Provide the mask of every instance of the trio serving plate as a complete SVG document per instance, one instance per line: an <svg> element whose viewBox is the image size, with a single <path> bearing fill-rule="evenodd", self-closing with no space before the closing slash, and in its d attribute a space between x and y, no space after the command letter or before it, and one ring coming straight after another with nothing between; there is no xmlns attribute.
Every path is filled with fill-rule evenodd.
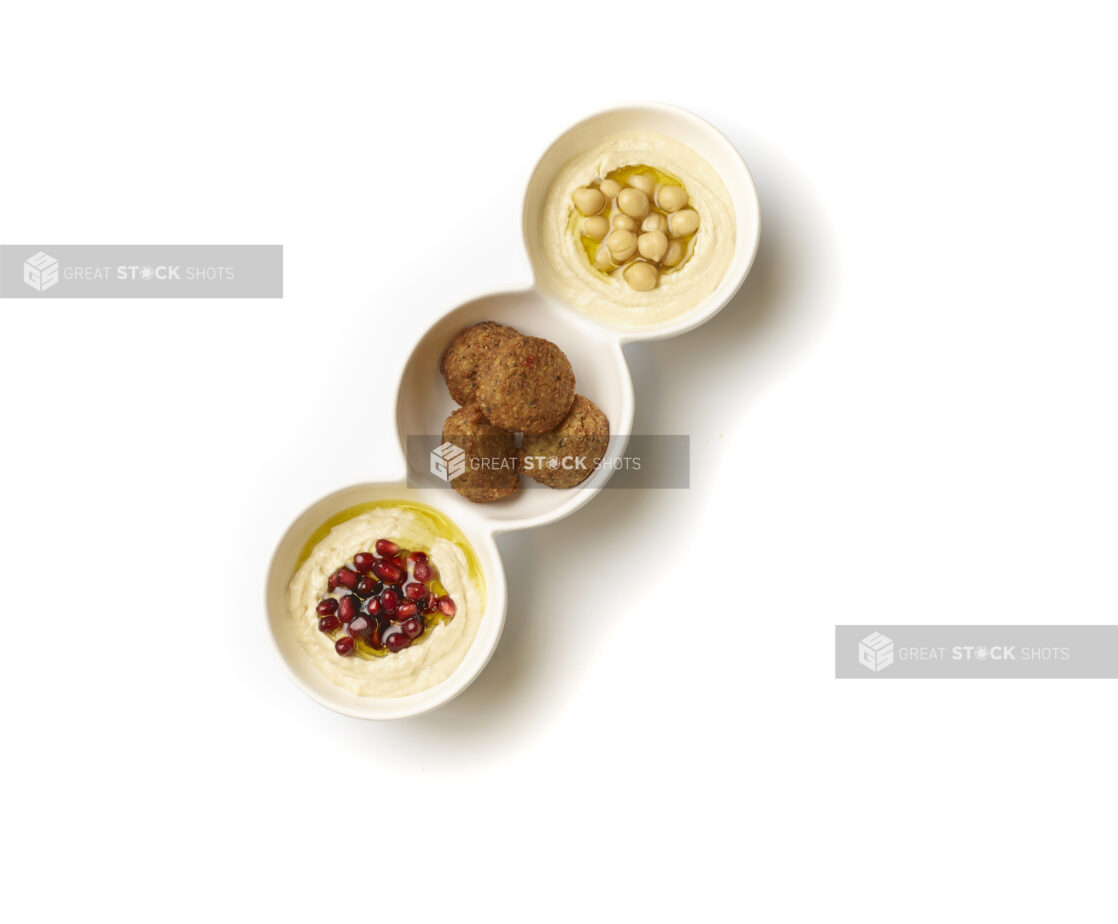
<svg viewBox="0 0 1118 924"><path fill-rule="evenodd" d="M449 310L422 335L406 362L396 393L396 426L406 468L397 480L348 486L313 503L300 514L283 535L272 558L266 581L266 623L281 663L297 686L318 703L349 716L372 719L391 719L416 715L443 705L464 690L481 672L498 644L506 615L505 573L495 539L499 534L554 523L587 503L600 491L614 470L610 462L623 454L635 410L632 380L622 349L626 343L677 336L709 320L728 303L748 275L759 243L759 205L752 177L739 151L714 126L684 109L660 103L636 103L593 114L565 131L542 155L529 181L523 207L523 236L535 279L522 290L482 295ZM478 631L463 661L446 680L424 691L397 698L362 697L335 685L319 672L297 640L287 608L287 588L304 545L324 522L353 507L385 500L415 501L434 507L456 523L476 551L485 585L485 608ZM668 135L695 150L719 174L731 198L735 222L735 248L729 268L716 290L685 313L657 325L629 326L602 322L583 314L540 281L545 278L540 229L550 185L562 166L609 135L645 130ZM439 359L448 342L461 328L489 319L559 344L571 361L579 393L589 396L607 416L613 437L602 466L573 490L520 490L510 498L491 504L471 504L430 473L426 454L409 453L408 436L440 433L446 416L456 407L439 372Z"/></svg>

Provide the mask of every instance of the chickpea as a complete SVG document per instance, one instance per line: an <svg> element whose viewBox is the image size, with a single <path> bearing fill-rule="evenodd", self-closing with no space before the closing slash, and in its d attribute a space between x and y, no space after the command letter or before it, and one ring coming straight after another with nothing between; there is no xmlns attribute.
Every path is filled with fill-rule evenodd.
<svg viewBox="0 0 1118 924"><path fill-rule="evenodd" d="M597 189L586 187L580 187L571 194L572 201L579 212L586 216L597 215L606 205L605 196Z"/></svg>
<svg viewBox="0 0 1118 924"><path fill-rule="evenodd" d="M664 258L668 249L668 240L663 231L655 230L641 234L637 240L637 249L641 256L650 261L658 262Z"/></svg>
<svg viewBox="0 0 1118 924"><path fill-rule="evenodd" d="M621 228L635 233L640 227L639 223L634 219L620 213L615 213L612 218L612 224L613 228Z"/></svg>
<svg viewBox="0 0 1118 924"><path fill-rule="evenodd" d="M599 188L603 195L610 200L617 196L621 189L621 185L616 180L606 179L600 183Z"/></svg>
<svg viewBox="0 0 1118 924"><path fill-rule="evenodd" d="M593 263L596 269L606 273L612 272L616 265L612 260L608 247L603 244L598 247L595 254Z"/></svg>
<svg viewBox="0 0 1118 924"><path fill-rule="evenodd" d="M662 184L657 189L655 199L657 206L667 212L675 212L684 207L688 201L688 195L685 189L679 186Z"/></svg>
<svg viewBox="0 0 1118 924"><path fill-rule="evenodd" d="M659 212L655 211L651 211L641 224L641 230L646 232L653 231L658 231L667 232L668 225L666 216Z"/></svg>
<svg viewBox="0 0 1118 924"><path fill-rule="evenodd" d="M618 208L625 214L637 220L643 219L649 212L649 198L643 191L633 188L625 188L619 193L617 199Z"/></svg>
<svg viewBox="0 0 1118 924"><path fill-rule="evenodd" d="M668 220L669 230L673 237L683 237L693 233L699 228L699 215L694 209L684 209L670 215Z"/></svg>
<svg viewBox="0 0 1118 924"><path fill-rule="evenodd" d="M633 188L640 190L650 197L652 196L656 185L655 180L650 176L638 173L631 176L628 181L628 185Z"/></svg>
<svg viewBox="0 0 1118 924"><path fill-rule="evenodd" d="M656 287L659 274L655 266L649 263L638 261L628 266L623 272L623 276L632 289L639 291L650 291Z"/></svg>
<svg viewBox="0 0 1118 924"><path fill-rule="evenodd" d="M583 235L594 240L601 240L605 237L609 230L609 222L605 217L600 215L587 218L583 221L582 228Z"/></svg>
<svg viewBox="0 0 1118 924"><path fill-rule="evenodd" d="M676 266L682 261L685 251L683 243L678 240L673 240L669 242L666 253L661 262L663 266L671 268Z"/></svg>
<svg viewBox="0 0 1118 924"><path fill-rule="evenodd" d="M624 229L615 229L609 233L605 241L611 257L617 263L622 263L628 260L635 254L637 247L637 238L632 232Z"/></svg>

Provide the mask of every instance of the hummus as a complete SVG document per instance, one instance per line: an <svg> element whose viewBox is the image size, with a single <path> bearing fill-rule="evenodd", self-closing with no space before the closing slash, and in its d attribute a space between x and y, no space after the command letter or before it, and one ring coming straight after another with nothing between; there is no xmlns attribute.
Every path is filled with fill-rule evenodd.
<svg viewBox="0 0 1118 924"><path fill-rule="evenodd" d="M565 164L549 189L544 209L541 236L546 265L544 285L586 314L608 322L636 326L660 323L692 310L719 286L732 260L735 247L735 218L729 193L715 170L695 151L669 136L650 132L627 132L608 137L593 149ZM593 267L577 234L569 230L575 213L571 193L627 166L640 164L656 168L679 179L690 196L690 207L699 214L700 223L689 258L678 269L661 275L655 289L640 292L626 283L620 270L604 272Z"/></svg>
<svg viewBox="0 0 1118 924"><path fill-rule="evenodd" d="M376 508L341 522L316 543L289 583L287 601L296 636L316 667L332 682L358 695L376 697L399 697L423 691L445 680L458 667L474 640L485 606L484 594L473 553L464 540L449 540L437 526L436 520L407 505ZM409 550L426 552L443 586L458 606L453 620L439 623L421 641L403 650L378 657L338 656L331 636L319 630L316 606L326 593L328 577L357 553L372 550L378 538L387 538Z"/></svg>

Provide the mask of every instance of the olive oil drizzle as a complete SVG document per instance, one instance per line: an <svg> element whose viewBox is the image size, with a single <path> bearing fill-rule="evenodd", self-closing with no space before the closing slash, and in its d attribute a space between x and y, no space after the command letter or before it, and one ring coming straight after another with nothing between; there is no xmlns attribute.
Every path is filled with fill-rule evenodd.
<svg viewBox="0 0 1118 924"><path fill-rule="evenodd" d="M687 189L682 181L677 177L659 168L641 164L631 164L617 169L591 184L596 188L604 180L616 180L624 189L630 177L637 174L651 175L657 184L672 185ZM569 211L568 232L578 237L587 259L590 269L607 279L616 269L607 273L596 266L594 260L597 251L602 242L582 234L581 228L585 218L573 207ZM684 267L693 253L697 231L678 239L684 247L684 255L675 267L660 267L660 276L669 275ZM612 218L617 212L616 199L608 201L607 206L598 214L606 218L612 227ZM655 205L650 196L650 204Z"/></svg>
<svg viewBox="0 0 1118 924"><path fill-rule="evenodd" d="M295 571L308 559L317 545L337 526L367 512L384 509L400 509L409 512L422 522L433 534L456 544L464 552L469 577L479 589L481 611L485 606L485 586L480 565L476 553L467 538L455 524L433 507L414 501L384 500L363 503L346 508L328 519L312 533L301 550L295 564ZM437 609L434 613L424 614L425 629L411 644L410 648L422 643L439 624L451 621ZM356 639L355 655L367 660L384 657L392 653L386 649L376 650L362 639ZM446 587L437 578L427 583L431 591L437 596L447 595ZM421 551L431 556L430 547L408 547L407 551ZM330 636L335 639L343 635L343 628ZM343 567L345 563L339 563L338 567Z"/></svg>

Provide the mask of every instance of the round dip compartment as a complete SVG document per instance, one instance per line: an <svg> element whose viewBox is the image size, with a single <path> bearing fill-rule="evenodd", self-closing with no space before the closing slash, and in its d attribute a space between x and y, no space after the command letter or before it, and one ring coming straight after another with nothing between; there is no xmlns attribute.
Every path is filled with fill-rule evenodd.
<svg viewBox="0 0 1118 924"><path fill-rule="evenodd" d="M623 456L635 409L630 373L616 337L589 320L533 289L483 296L455 308L434 324L416 345L405 366L396 398L397 431L408 468L408 483L438 496L438 505L452 517L480 517L498 532L545 524L567 515L588 501L611 477ZM609 437L600 465L575 487L550 488L521 472L516 490L508 496L478 504L455 492L449 479L453 459L432 459L433 452L443 443L444 423L459 408L440 369L440 360L448 346L462 330L486 322L504 325L529 338L542 338L555 344L569 360L574 376L574 392L594 403L608 421ZM529 438L516 433L516 445L524 446ZM482 365L492 354L483 353Z"/></svg>
<svg viewBox="0 0 1118 924"><path fill-rule="evenodd" d="M630 340L670 336L691 329L717 313L741 286L753 262L759 238L759 207L753 180L739 152L716 128L688 111L661 104L640 104L609 110L587 118L560 136L543 155L527 186L522 231L540 292Z"/></svg>
<svg viewBox="0 0 1118 924"><path fill-rule="evenodd" d="M269 629L282 663L295 683L321 705L358 718L387 719L415 715L440 706L461 692L484 667L498 642L505 614L504 574L491 532L475 517L448 517L439 504L443 496L397 484L367 484L344 489L318 501L297 518L279 543L269 569L266 587L266 609ZM405 608L417 606L412 591L426 595L418 602L418 616ZM338 570L347 574L343 584L336 583ZM398 546L377 546L380 538Z"/></svg>

